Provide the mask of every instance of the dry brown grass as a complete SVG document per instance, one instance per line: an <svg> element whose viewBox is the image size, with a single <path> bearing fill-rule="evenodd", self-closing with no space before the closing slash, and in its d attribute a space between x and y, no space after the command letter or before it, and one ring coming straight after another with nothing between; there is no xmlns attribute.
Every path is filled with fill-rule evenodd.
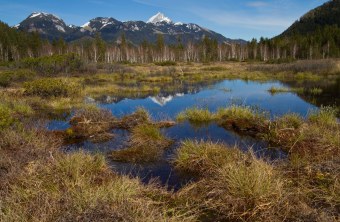
<svg viewBox="0 0 340 222"><path fill-rule="evenodd" d="M273 146L278 146L291 154L296 154L302 157L308 158L311 160L320 160L327 159L330 157L339 155L340 151L340 127L336 117L336 111L330 107L322 107L319 111L311 112L306 121L296 114L288 114L269 123L268 128L262 132L261 137L270 142Z"/></svg>
<svg viewBox="0 0 340 222"><path fill-rule="evenodd" d="M109 110L99 109L95 107L87 107L86 109L82 109L77 111L70 121L71 127L65 131L61 132L55 132L63 136L67 142L71 142L88 139L94 142L98 141L99 142L109 140L113 138L113 135L109 132L117 125L117 120L112 114Z"/></svg>
<svg viewBox="0 0 340 222"><path fill-rule="evenodd" d="M291 156L288 161L284 161L273 164L255 157L253 153L243 153L237 149L233 150L222 144L216 144L209 142L186 141L179 149L173 163L177 170L198 174L198 180L180 190L177 195L190 200L192 206L198 206L202 210L201 217L205 221L323 221L337 221L340 215L339 210L340 205L338 188L340 175L339 158L329 159L316 163L308 159L304 159L297 155Z"/></svg>
<svg viewBox="0 0 340 222"><path fill-rule="evenodd" d="M0 205L0 221L119 221L195 221L197 216L195 212L190 212L189 210L179 209L171 206L160 198L156 201L155 197L169 196L167 192L152 185L145 186L141 184L140 180L122 176L115 175L107 165L103 156L97 155L94 156L80 152L68 155L57 154L52 162L48 162L41 160L31 162L19 176L16 183L12 185L10 190L2 199L2 205Z"/></svg>
<svg viewBox="0 0 340 222"><path fill-rule="evenodd" d="M234 161L240 157L241 153L238 148L232 147L228 147L223 144L215 143L208 141L207 142L201 141L193 141L189 140L183 142L176 152L173 162L176 169L182 172L189 173L195 175L202 176L206 176L214 172L218 168L219 168L229 161Z"/></svg>
<svg viewBox="0 0 340 222"><path fill-rule="evenodd" d="M277 72L292 72L296 73L303 72L310 72L319 74L320 73L335 73L339 71L339 61L331 59L326 59L322 60L305 60L297 61L292 63L278 64L257 64L248 66L248 70L254 71L254 70L258 71L271 72L279 73Z"/></svg>
<svg viewBox="0 0 340 222"><path fill-rule="evenodd" d="M29 127L17 127L15 128L10 128L0 131L0 178L1 176L0 185L0 196L7 191L9 184L16 180L15 179L30 162L39 159L44 159L50 160L56 152L57 152L61 145L61 140L54 136L48 132L41 128Z"/></svg>
<svg viewBox="0 0 340 222"><path fill-rule="evenodd" d="M259 159L255 158L252 153L244 154L238 149L228 147L222 144L216 144L209 142L185 141L177 152L174 163L177 170L194 173L198 173L200 180L188 186L181 190L179 195L189 196L193 203L197 204L204 208L209 220L226 220L237 221L239 220L256 221L266 217L264 215L271 213L273 208L279 205L282 200L284 190L283 187L284 181L275 170L273 166Z"/></svg>
<svg viewBox="0 0 340 222"><path fill-rule="evenodd" d="M119 126L119 128L130 130L142 123L150 123L151 121L150 115L149 114L145 109L141 108L139 108L133 114L124 116L120 121Z"/></svg>

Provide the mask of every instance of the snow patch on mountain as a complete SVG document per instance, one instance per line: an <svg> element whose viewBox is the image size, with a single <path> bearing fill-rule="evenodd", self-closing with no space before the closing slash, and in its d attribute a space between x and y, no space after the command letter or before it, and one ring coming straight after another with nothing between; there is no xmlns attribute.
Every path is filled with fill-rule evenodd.
<svg viewBox="0 0 340 222"><path fill-rule="evenodd" d="M186 28L187 26L187 28L195 31L196 32L201 31L201 29L198 25L190 23L191 24L187 24Z"/></svg>
<svg viewBox="0 0 340 222"><path fill-rule="evenodd" d="M88 22L86 23L80 27L84 28L87 27L90 25L90 22Z"/></svg>
<svg viewBox="0 0 340 222"><path fill-rule="evenodd" d="M63 27L59 25L55 25L55 26L58 30L62 32L66 32L64 28Z"/></svg>
<svg viewBox="0 0 340 222"><path fill-rule="evenodd" d="M172 20L164 15L163 13L159 12L158 13L150 18L147 22L148 23L150 23L155 24L164 22L169 24L172 23Z"/></svg>

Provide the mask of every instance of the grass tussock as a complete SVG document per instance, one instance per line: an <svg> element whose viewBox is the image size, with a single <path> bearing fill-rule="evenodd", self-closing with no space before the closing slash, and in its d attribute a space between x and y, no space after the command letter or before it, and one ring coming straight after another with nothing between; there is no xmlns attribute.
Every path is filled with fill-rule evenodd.
<svg viewBox="0 0 340 222"><path fill-rule="evenodd" d="M183 142L177 151L174 158L173 163L176 169L182 172L204 176L207 174L212 173L215 169L219 168L230 161L234 161L240 155L240 151L238 149L227 147L225 145L208 141L207 142L201 141L202 142L188 140Z"/></svg>
<svg viewBox="0 0 340 222"><path fill-rule="evenodd" d="M153 196L161 196L163 191L152 186L145 186L137 179L133 179L126 176L121 176L115 175L107 165L103 156L99 155L94 156L80 152L68 155L57 155L53 161L48 163L41 161L32 162L26 170L18 176L18 182L12 186L10 191L5 196L2 200L1 213L0 217L2 221L71 221L73 220L86 221L194 221L196 217L194 213L185 212L170 206L164 201L157 201L153 200Z"/></svg>
<svg viewBox="0 0 340 222"><path fill-rule="evenodd" d="M123 129L131 130L132 129L140 124L146 123L150 123L151 121L150 115L149 114L146 110L142 108L138 108L133 114L124 116L121 120L119 124L119 127Z"/></svg>
<svg viewBox="0 0 340 222"><path fill-rule="evenodd" d="M323 107L318 111L314 111L310 113L306 120L304 120L299 116L295 114L289 114L275 120L270 123L268 129L263 132L262 137L271 143L279 146L283 149L293 154L296 154L302 157L307 157L314 160L321 160L330 156L338 155L340 151L340 127L336 117L336 109L329 107Z"/></svg>
<svg viewBox="0 0 340 222"><path fill-rule="evenodd" d="M176 121L182 122L186 120L187 120L192 123L208 123L214 119L214 117L212 113L207 109L197 108L198 107L194 108L188 109L178 114L176 118L178 120Z"/></svg>
<svg viewBox="0 0 340 222"><path fill-rule="evenodd" d="M215 115L219 125L227 129L231 129L237 132L242 133L250 134L250 135L254 134L254 135L261 131L263 127L265 127L267 123L266 118L267 120L267 113L264 112L252 107L246 106L240 106L232 105L232 106L224 108L219 109Z"/></svg>
<svg viewBox="0 0 340 222"><path fill-rule="evenodd" d="M257 159L251 154L245 154L237 149L233 149L221 144L215 144L210 142L185 141L177 152L174 162L177 170L183 170L187 172L198 172L200 176L200 180L192 184L180 191L181 195L189 195L193 203L200 203L201 207L205 208L210 217L216 220L248 220L255 221L265 217L264 215L272 213L272 209L279 204L283 193L283 181L271 165L261 160Z"/></svg>
<svg viewBox="0 0 340 222"><path fill-rule="evenodd" d="M122 129L132 131L138 128L138 126L147 125L151 127L156 129L163 128L167 128L176 124L172 121L167 121L153 122L150 117L149 113L144 109L140 108L130 115L126 115L119 119L112 115L112 113L108 110L98 108L94 106L87 106L75 112L74 116L71 118L70 123L71 127L64 131L55 131L55 134L62 136L65 140L66 143L73 143L81 141L86 140L96 143L108 141L114 138L114 134L112 132L113 129ZM145 129L148 130L147 126Z"/></svg>
<svg viewBox="0 0 340 222"><path fill-rule="evenodd" d="M287 93L291 92L298 93L302 93L306 90L303 88L294 88L278 87L273 86L267 91L269 92L273 95L280 93Z"/></svg>
<svg viewBox="0 0 340 222"><path fill-rule="evenodd" d="M148 124L141 124L132 129L130 138L128 148L111 152L110 155L111 158L116 161L129 162L137 163L146 162L151 162L156 161L160 159L165 149L169 147L172 143L172 141L163 136L159 129L156 126Z"/></svg>
<svg viewBox="0 0 340 222"><path fill-rule="evenodd" d="M101 142L107 140L112 139L113 135L110 132L115 125L117 121L110 111L89 106L89 107L79 110L75 113L74 117L70 120L71 128L63 132L64 136L68 141L89 139L93 142Z"/></svg>

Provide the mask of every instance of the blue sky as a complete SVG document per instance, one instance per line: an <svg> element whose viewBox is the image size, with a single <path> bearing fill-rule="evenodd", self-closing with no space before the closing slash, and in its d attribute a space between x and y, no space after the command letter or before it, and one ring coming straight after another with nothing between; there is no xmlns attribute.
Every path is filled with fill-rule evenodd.
<svg viewBox="0 0 340 222"><path fill-rule="evenodd" d="M230 38L241 38L249 41L253 37L258 38L262 36L267 37L272 37L280 33L290 26L290 24L296 20L309 10L322 4L328 0L217 0L209 0L205 1L199 0L28 0L0 0L0 19L10 25L15 25L24 19L32 12L46 12L54 14L62 18L66 24L82 25L91 19L97 17L112 17L122 21L135 20L147 21L147 19L158 12L163 12L167 17L171 18L174 22L195 23L220 33Z"/></svg>

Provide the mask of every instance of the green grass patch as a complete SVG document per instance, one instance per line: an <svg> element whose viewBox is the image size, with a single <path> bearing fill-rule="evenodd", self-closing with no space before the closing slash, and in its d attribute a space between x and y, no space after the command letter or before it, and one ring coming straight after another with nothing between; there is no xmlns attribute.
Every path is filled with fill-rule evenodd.
<svg viewBox="0 0 340 222"><path fill-rule="evenodd" d="M269 91L272 95L280 93L286 93L293 92L298 93L302 93L306 90L303 88L292 88L278 87L272 86L269 90L268 88L268 93Z"/></svg>
<svg viewBox="0 0 340 222"><path fill-rule="evenodd" d="M34 112L32 109L26 102L22 101L10 100L6 100L9 98L2 98L5 100L0 102L0 129L3 129L8 127L15 123L19 123L24 117L28 117L34 114Z"/></svg>
<svg viewBox="0 0 340 222"><path fill-rule="evenodd" d="M320 110L311 110L308 116L309 121L313 123L318 124L325 126L334 127L338 126L337 114L338 110L334 107L326 106L324 106L320 108Z"/></svg>

